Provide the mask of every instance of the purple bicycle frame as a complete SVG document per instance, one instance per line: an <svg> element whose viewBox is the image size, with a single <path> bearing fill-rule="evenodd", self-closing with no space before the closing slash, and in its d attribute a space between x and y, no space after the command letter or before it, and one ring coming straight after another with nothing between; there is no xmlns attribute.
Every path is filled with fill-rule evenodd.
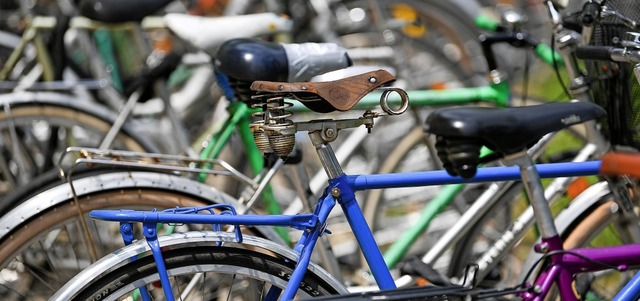
<svg viewBox="0 0 640 301"><path fill-rule="evenodd" d="M549 265L539 274L534 283L533 290L529 292L523 293L521 297L525 300L543 300L550 290L553 284L557 284L561 299L565 301L572 300L579 300L573 288L573 276L577 274L604 270L608 269L612 266L617 267L621 271L627 270L628 266L636 265L640 265L640 244L634 244L608 247L586 248L563 250L559 236L554 238L543 239L541 243L535 246L539 248L543 246L548 247L549 251L558 254L550 255L551 261Z"/></svg>

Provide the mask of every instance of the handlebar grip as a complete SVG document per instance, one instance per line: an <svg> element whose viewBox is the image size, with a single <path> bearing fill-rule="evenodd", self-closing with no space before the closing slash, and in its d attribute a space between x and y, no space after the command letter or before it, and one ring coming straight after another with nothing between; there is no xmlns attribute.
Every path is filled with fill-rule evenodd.
<svg viewBox="0 0 640 301"><path fill-rule="evenodd" d="M496 32L498 29L500 25L500 23L487 16L483 15L478 15L480 16L475 17L474 21L476 26L480 29L492 32Z"/></svg>
<svg viewBox="0 0 640 301"><path fill-rule="evenodd" d="M564 61L560 54L546 44L538 43L534 50L537 56L546 63L551 66L554 66L555 63L559 66L564 66Z"/></svg>
<svg viewBox="0 0 640 301"><path fill-rule="evenodd" d="M611 52L614 47L608 46L578 46L575 53L578 58L588 60L597 60L610 61L612 60L611 56Z"/></svg>

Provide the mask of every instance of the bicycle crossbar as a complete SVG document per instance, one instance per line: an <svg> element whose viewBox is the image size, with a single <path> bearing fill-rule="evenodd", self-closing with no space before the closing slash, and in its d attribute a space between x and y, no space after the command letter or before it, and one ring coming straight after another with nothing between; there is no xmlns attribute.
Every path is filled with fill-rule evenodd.
<svg viewBox="0 0 640 301"><path fill-rule="evenodd" d="M520 180L520 172L517 166L509 167L491 167L479 168L475 177L467 180L457 177L450 176L445 170L417 172L381 174L371 175L357 175L347 176L349 184L356 190L400 188L436 185L455 184L485 182L508 181ZM535 164L541 178L548 178L569 177L589 175L594 175L599 173L601 160L595 161L541 164Z"/></svg>
<svg viewBox="0 0 640 301"><path fill-rule="evenodd" d="M314 214L301 214L289 216L285 215L238 215L184 214L156 211L108 210L94 210L89 214L93 218L112 221L152 223L173 223L180 224L185 223L210 224L245 225L287 226L299 229L310 229L316 226L318 219ZM359 175L347 176L347 180L352 189L358 190L423 186L480 182L508 181L519 180L520 176L519 167L491 167L479 168L475 177L466 181L459 177L452 177L442 170L433 171L371 175ZM536 165L541 178L548 178L569 177L598 174L602 161L595 161L543 164Z"/></svg>

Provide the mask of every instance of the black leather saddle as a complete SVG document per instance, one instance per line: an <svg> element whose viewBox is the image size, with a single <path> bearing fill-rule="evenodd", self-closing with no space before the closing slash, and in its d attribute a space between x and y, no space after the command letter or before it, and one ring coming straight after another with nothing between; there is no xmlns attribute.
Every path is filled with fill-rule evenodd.
<svg viewBox="0 0 640 301"><path fill-rule="evenodd" d="M156 12L174 0L87 0L77 0L76 3L81 15L94 20L103 22L114 23L135 21L139 22L145 17L150 15Z"/></svg>
<svg viewBox="0 0 640 301"><path fill-rule="evenodd" d="M593 103L581 102L559 102L532 106L501 109L494 108L472 107L447 108L434 111L426 120L425 132L436 135L438 154L448 172L455 176L459 175L465 178L469 178L475 175L476 166L479 162L479 152L481 147L485 146L502 155L512 154L521 151L534 144L548 133L560 130L573 125L598 118L606 114L605 110Z"/></svg>

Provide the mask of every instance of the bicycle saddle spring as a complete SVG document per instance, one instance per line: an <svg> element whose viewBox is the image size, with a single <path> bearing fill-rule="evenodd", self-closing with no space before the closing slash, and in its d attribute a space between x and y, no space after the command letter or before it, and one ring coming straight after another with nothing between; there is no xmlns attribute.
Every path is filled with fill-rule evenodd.
<svg viewBox="0 0 640 301"><path fill-rule="evenodd" d="M262 108L261 112L254 113L253 116L259 119L251 124L251 128L255 142L261 152L266 153L274 153L281 157L286 157L291 153L295 144L295 125L291 119L292 113L286 109L293 106L291 102L286 102L282 96L270 94L253 96L251 107L256 108Z"/></svg>

